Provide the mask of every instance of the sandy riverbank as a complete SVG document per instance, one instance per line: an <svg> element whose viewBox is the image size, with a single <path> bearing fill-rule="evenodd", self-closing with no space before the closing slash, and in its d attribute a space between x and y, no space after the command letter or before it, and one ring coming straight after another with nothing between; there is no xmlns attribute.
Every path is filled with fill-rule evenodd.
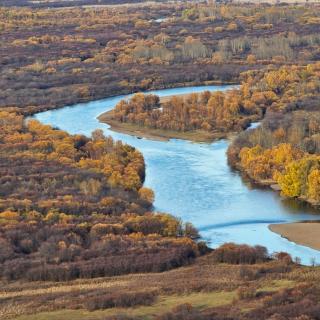
<svg viewBox="0 0 320 320"><path fill-rule="evenodd" d="M269 225L269 229L287 239L300 245L304 245L313 249L320 250L320 221L318 222L302 222L282 224L275 224Z"/></svg>

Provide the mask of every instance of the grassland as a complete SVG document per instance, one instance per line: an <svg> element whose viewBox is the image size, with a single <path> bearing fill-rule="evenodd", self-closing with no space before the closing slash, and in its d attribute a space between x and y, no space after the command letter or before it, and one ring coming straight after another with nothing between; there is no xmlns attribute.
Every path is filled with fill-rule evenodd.
<svg viewBox="0 0 320 320"><path fill-rule="evenodd" d="M89 319L98 319L107 316L119 315L120 314L135 316L139 316L145 319L152 319L156 316L170 310L178 305L187 303L192 304L195 308L204 309L212 307L218 307L231 304L236 295L236 291L230 292L221 292L199 293L185 294L187 295L160 296L155 304L151 306L144 306L133 308L116 308L91 312L82 310L65 310L61 311L38 313L40 314L16 317L17 320L48 320L69 319L71 320L76 319L80 320Z"/></svg>

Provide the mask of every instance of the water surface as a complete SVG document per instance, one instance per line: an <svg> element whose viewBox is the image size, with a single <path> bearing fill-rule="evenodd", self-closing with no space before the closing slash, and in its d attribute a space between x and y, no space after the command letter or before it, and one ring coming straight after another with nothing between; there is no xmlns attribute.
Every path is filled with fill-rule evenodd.
<svg viewBox="0 0 320 320"><path fill-rule="evenodd" d="M74 134L79 133L88 135L97 128L103 129L106 134L136 147L143 153L146 163L146 177L145 186L152 188L155 192L155 210L171 213L193 223L200 231L202 236L214 247L226 242L246 243L252 245L258 244L266 246L270 252L287 251L294 257L301 257L303 264L309 264L313 257L320 263L320 252L291 242L270 231L267 226L271 223L288 222L315 219L320 219L320 215L313 209L294 201L284 201L274 192L270 190L253 188L241 178L237 172L233 172L227 165L226 151L230 141L222 140L211 143L195 143L183 140L157 141L136 138L132 136L111 131L108 125L100 123L96 118L100 114L113 108L122 99L129 96L120 96L69 106L56 110L39 113L34 116L44 124L50 124ZM152 91L160 96L198 92L209 90L213 91L229 89L233 86L209 86L207 87L191 87Z"/></svg>

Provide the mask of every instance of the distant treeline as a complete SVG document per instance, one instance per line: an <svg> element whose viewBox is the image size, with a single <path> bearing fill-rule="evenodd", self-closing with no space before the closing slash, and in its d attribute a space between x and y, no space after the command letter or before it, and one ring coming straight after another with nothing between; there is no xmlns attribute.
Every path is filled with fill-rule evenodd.
<svg viewBox="0 0 320 320"><path fill-rule="evenodd" d="M91 6L112 5L127 4L142 3L147 1L145 0L62 0L47 1L45 0L1 0L1 6L5 6L9 7L13 6L18 7L44 8L56 8L84 6ZM154 3L160 0L153 0ZM163 2L163 0L160 1Z"/></svg>
<svg viewBox="0 0 320 320"><path fill-rule="evenodd" d="M81 135L71 136L65 132L40 123L35 120L24 121L23 116L7 112L0 112L0 261L1 265L0 278L11 280L17 279L63 281L79 278L90 278L140 272L160 272L190 263L194 258L207 250L205 245L198 246L193 240L198 237L197 230L189 223L184 224L179 220L167 214L150 213L154 196L153 191L142 186L145 174L145 166L142 154L132 147L104 136L101 130L93 131L91 139Z"/></svg>
<svg viewBox="0 0 320 320"><path fill-rule="evenodd" d="M60 9L37 9L9 7L0 7L0 32L1 36L0 57L1 76L0 81L0 108L9 107L26 114L118 94L130 93L144 90L209 83L231 83L240 82L239 74L244 71L262 69L272 65L276 68L285 64L307 63L319 60L320 28L320 20L318 7L285 5L286 6L224 4L218 5L183 3L151 4L147 6L71 8Z"/></svg>

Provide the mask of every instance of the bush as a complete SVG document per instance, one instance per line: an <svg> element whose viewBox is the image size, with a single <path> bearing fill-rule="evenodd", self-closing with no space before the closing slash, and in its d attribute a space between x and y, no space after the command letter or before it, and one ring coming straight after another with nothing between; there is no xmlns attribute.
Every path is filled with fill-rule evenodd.
<svg viewBox="0 0 320 320"><path fill-rule="evenodd" d="M269 259L266 247L258 246L253 247L246 245L239 245L232 243L226 243L219 247L218 249L214 250L212 254L215 261L220 263L241 264L253 264L266 261Z"/></svg>
<svg viewBox="0 0 320 320"><path fill-rule="evenodd" d="M130 307L140 305L150 305L154 303L158 294L154 291L151 292L134 292L130 293L108 294L94 297L87 300L85 304L86 309L90 311L101 309L105 309L117 307Z"/></svg>
<svg viewBox="0 0 320 320"><path fill-rule="evenodd" d="M250 287L239 287L237 291L237 296L239 300L247 300L252 299L256 297L256 288L252 287L248 286Z"/></svg>

